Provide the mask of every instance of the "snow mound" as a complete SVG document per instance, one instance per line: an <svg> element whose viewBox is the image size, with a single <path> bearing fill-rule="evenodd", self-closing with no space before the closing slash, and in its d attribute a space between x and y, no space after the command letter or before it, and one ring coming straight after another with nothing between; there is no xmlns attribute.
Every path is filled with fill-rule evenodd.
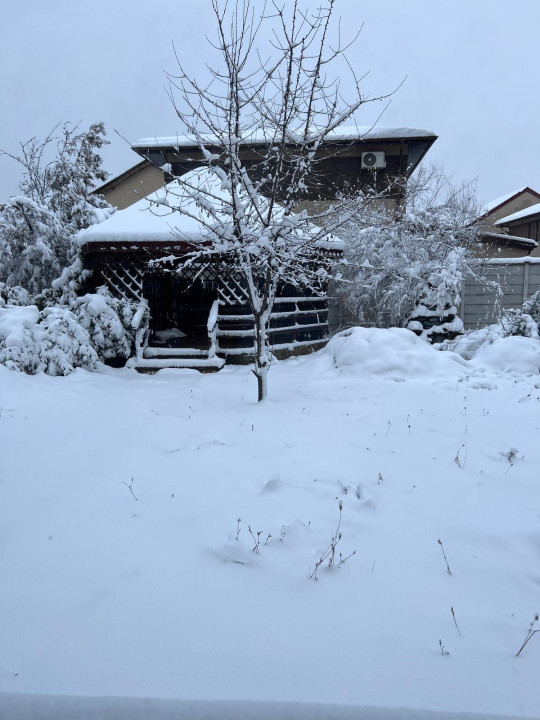
<svg viewBox="0 0 540 720"><path fill-rule="evenodd" d="M355 327L340 333L332 338L322 352L331 355L335 367L343 371L349 371L374 376L386 375L393 379L423 378L428 374L447 377L456 374L461 374L468 364L458 354L451 352L442 352L435 349L408 329L400 328L383 329Z"/></svg>
<svg viewBox="0 0 540 720"><path fill-rule="evenodd" d="M491 343L482 345L477 351L472 361L474 365L496 371L505 372L514 372L530 374L536 374L540 372L540 344L537 339L518 336L512 336L504 338L500 338Z"/></svg>

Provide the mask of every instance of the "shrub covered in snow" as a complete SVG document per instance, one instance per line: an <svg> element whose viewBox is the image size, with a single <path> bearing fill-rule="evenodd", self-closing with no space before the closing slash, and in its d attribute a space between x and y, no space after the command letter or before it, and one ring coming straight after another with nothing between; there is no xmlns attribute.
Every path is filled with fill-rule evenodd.
<svg viewBox="0 0 540 720"><path fill-rule="evenodd" d="M21 145L21 155L14 155L4 152L22 166L23 176L19 185L20 195L10 198L0 209L0 281L9 285L20 285L34 295L46 289L77 256L77 247L73 238L77 231L106 218L113 210L101 196L91 193L97 182L105 180L107 175L101 167L102 161L98 152L105 142L105 130L102 123L94 124L85 132L80 132L77 126L65 123L58 137L52 132L45 140L33 139ZM50 160L49 149L56 145L56 156Z"/></svg>
<svg viewBox="0 0 540 720"><path fill-rule="evenodd" d="M114 297L105 287L100 287L97 293L85 295L76 299L72 305L81 326L87 331L92 345L101 359L128 358L131 354L134 341L133 319L138 307L136 303Z"/></svg>
<svg viewBox="0 0 540 720"><path fill-rule="evenodd" d="M463 324L457 315L462 279L467 274L477 275L478 259L474 253L481 227L469 224L475 215L474 199L466 188L455 190L438 170L426 170L411 181L406 190L406 211L399 215L373 203L365 211L365 197L358 201L359 212L355 214L355 200L351 201L352 220L340 229L340 236L345 242L344 282L340 291L346 303L360 321L382 327L405 326L424 338L435 342L463 331Z"/></svg>
<svg viewBox="0 0 540 720"><path fill-rule="evenodd" d="M47 304L42 309L36 305L19 305L3 302L0 306L0 364L12 369L31 374L42 372L52 375L67 375L77 367L95 370L100 360L129 357L132 353L134 334L131 324L139 305L127 301L114 298L103 287L98 292L73 299L70 306Z"/></svg>
<svg viewBox="0 0 540 720"><path fill-rule="evenodd" d="M502 330L501 334L505 337L516 336L528 337L538 339L539 335L540 309L540 289L528 300L523 303L521 309L509 309L503 312L499 322Z"/></svg>
<svg viewBox="0 0 540 720"><path fill-rule="evenodd" d="M98 355L91 343L91 339L88 333L80 323L78 318L70 310L61 307L45 308L42 314L41 321L38 326L38 332L41 357L41 364L39 369L50 375L66 375L70 373L77 367L82 367L88 369L96 369L98 362Z"/></svg>
<svg viewBox="0 0 540 720"><path fill-rule="evenodd" d="M442 342L438 347L442 350L451 350L458 353L467 360L476 358L489 357L491 352L486 349L504 339L518 337L530 339L535 342L527 345L534 354L540 351L537 345L540 335L539 329L540 313L540 291L537 291L532 297L523 304L521 309L508 309L503 312L498 322L483 328L468 331L455 340ZM506 343L505 347L523 348L518 344Z"/></svg>
<svg viewBox="0 0 540 720"><path fill-rule="evenodd" d="M98 362L98 357L91 344L89 335L81 326L76 316L67 308L47 308L41 312L33 305L20 307L8 305L0 309L0 364L10 369L32 374L43 372L52 375L67 375L77 367L96 369Z"/></svg>
<svg viewBox="0 0 540 720"><path fill-rule="evenodd" d="M17 285L13 286L0 282L0 308L8 304L18 306L31 305L31 297L27 290Z"/></svg>
<svg viewBox="0 0 540 720"><path fill-rule="evenodd" d="M534 338L538 339L538 326L534 319L523 309L510 309L505 311L501 317L500 322L503 332L503 336L507 337L514 336L518 336Z"/></svg>

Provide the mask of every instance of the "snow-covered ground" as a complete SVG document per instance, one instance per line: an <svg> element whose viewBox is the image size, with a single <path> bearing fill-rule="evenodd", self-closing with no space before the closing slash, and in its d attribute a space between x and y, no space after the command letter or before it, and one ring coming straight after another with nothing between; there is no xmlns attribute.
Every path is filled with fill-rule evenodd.
<svg viewBox="0 0 540 720"><path fill-rule="evenodd" d="M277 363L269 375L269 401L256 405L255 379L247 367L227 367L216 375L171 369L148 377L129 370L78 371L66 377L28 376L0 368L0 691L0 717L27 717L40 700L10 694L297 702L487 713L540 717L540 633L515 657L540 606L540 343L528 338L507 338L482 349L471 362L433 349L406 330L355 330L313 356ZM336 562L355 552L341 567L319 567L317 581L309 577L337 528L342 507ZM81 717L127 717L112 706L110 712ZM386 713L385 718L416 718L422 715ZM274 706L274 717L297 717L280 713L285 706ZM344 711L320 717L358 717ZM74 717L57 709L49 717Z"/></svg>

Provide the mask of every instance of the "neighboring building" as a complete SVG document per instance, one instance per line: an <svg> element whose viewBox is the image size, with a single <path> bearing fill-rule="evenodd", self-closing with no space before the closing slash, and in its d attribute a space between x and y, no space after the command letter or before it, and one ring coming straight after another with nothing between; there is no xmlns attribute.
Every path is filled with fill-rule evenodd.
<svg viewBox="0 0 540 720"><path fill-rule="evenodd" d="M190 268L180 275L153 271L147 262L173 254L178 257L187 252L186 240L194 230L192 222L187 228L181 214L164 216L149 207L148 196L164 195L163 186L204 165L201 148L182 137L142 139L132 146L144 161L95 190L119 209L108 220L81 233L81 247L85 266L93 271L88 289L105 284L116 294L134 300L148 302L150 310L149 333L139 333L138 355L131 363L140 369L171 366L216 369L226 361L246 361L253 356L254 346L253 320L240 283L223 264L206 264L204 268ZM341 193L375 188L391 207L397 207L403 198L403 184L394 181L409 177L437 138L429 131L401 128L348 128L334 133L317 150L317 174L305 189L305 198L298 207L314 211L331 202ZM276 303L269 330L273 349L279 356L306 351L323 343L329 332L327 297L314 296L290 286L283 289ZM263 138L254 138L240 150L242 162L256 180L260 161L269 144ZM320 248L322 262L339 256L340 251L330 246ZM208 137L206 149L218 157L221 148Z"/></svg>
<svg viewBox="0 0 540 720"><path fill-rule="evenodd" d="M492 201L485 206L483 214L478 218L478 222L484 223L486 229L483 238L487 255L495 257L507 257L540 256L539 242L540 238L538 219L523 220L529 217L531 209L537 206L537 214L540 215L540 193L526 186L520 189Z"/></svg>
<svg viewBox="0 0 540 720"><path fill-rule="evenodd" d="M540 256L539 244L540 242L540 196L539 194L536 203L498 219L495 223L496 227L514 237L520 237L535 245L529 254L532 256Z"/></svg>
<svg viewBox="0 0 540 720"><path fill-rule="evenodd" d="M482 240L487 258L480 278L465 278L461 294L461 315L466 330L496 322L505 310L518 308L540 288L540 193L527 186L489 202L478 221L484 223L486 228Z"/></svg>

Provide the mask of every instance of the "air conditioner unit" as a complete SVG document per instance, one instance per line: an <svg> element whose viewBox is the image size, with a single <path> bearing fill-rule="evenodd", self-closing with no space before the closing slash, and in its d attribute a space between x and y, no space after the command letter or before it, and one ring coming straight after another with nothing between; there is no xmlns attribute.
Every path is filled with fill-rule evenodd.
<svg viewBox="0 0 540 720"><path fill-rule="evenodd" d="M381 151L375 152L363 152L361 155L361 168L367 170L372 170L386 168L385 153Z"/></svg>

